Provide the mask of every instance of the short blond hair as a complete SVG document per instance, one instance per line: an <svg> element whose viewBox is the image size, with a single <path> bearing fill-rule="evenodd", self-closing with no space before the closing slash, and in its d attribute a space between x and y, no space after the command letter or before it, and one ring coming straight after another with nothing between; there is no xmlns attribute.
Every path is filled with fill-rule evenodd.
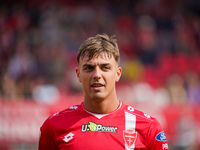
<svg viewBox="0 0 200 150"><path fill-rule="evenodd" d="M111 58L113 55L118 65L120 61L120 55L118 46L117 41L114 37L116 36L112 36L110 37L106 34L98 34L94 37L91 37L84 41L80 47L78 51L77 57L77 61L79 64L80 59L82 59L86 56L88 57L88 61L92 59L94 57L98 57L102 51L103 52L106 53L109 58Z"/></svg>

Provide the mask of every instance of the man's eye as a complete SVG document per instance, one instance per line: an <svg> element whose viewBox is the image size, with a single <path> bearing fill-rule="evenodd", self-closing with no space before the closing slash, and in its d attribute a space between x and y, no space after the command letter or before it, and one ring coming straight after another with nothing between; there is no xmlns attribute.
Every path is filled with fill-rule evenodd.
<svg viewBox="0 0 200 150"><path fill-rule="evenodd" d="M92 67L88 66L90 67L86 67L83 69L87 71L92 70Z"/></svg>
<svg viewBox="0 0 200 150"><path fill-rule="evenodd" d="M104 66L103 69L105 70L109 70L111 68L108 66Z"/></svg>

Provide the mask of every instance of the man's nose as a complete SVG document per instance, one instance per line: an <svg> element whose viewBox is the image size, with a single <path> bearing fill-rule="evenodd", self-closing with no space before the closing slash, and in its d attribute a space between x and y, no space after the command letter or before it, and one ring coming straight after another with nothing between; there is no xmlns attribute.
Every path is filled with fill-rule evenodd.
<svg viewBox="0 0 200 150"><path fill-rule="evenodd" d="M101 72L100 68L96 67L94 70L93 78L96 79L100 79L101 77Z"/></svg>

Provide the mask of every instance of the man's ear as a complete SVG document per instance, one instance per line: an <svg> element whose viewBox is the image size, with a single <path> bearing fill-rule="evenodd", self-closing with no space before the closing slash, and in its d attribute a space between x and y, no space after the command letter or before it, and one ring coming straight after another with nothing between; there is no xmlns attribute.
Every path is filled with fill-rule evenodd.
<svg viewBox="0 0 200 150"><path fill-rule="evenodd" d="M80 74L80 71L78 67L75 68L75 69L77 77L78 77L79 82L82 82Z"/></svg>
<svg viewBox="0 0 200 150"><path fill-rule="evenodd" d="M118 82L120 79L122 72L122 68L120 67L118 67L117 71L116 80L114 81Z"/></svg>

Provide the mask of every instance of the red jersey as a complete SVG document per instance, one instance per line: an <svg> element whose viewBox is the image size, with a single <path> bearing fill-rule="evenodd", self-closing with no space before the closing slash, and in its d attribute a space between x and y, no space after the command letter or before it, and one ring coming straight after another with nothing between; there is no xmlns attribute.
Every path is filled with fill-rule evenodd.
<svg viewBox="0 0 200 150"><path fill-rule="evenodd" d="M120 105L117 110L107 114L95 114L88 111L84 108L83 103L81 105L73 106L67 109L53 115L46 120L42 126L40 130L39 150L104 150L167 150L168 148L167 141L165 135L161 126L158 121L154 118L144 113L124 104L120 101Z"/></svg>

